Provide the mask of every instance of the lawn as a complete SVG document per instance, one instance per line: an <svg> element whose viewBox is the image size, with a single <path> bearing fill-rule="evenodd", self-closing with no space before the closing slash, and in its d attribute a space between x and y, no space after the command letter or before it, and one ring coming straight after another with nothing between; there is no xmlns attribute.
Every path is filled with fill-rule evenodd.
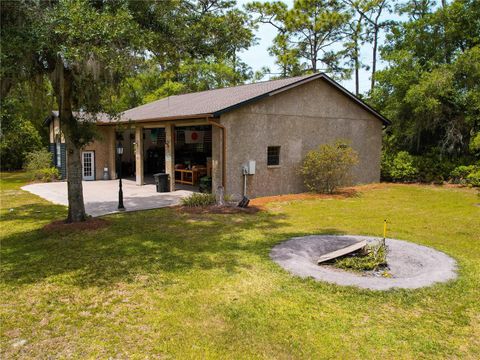
<svg viewBox="0 0 480 360"><path fill-rule="evenodd" d="M317 199L269 203L267 211L251 214L183 214L173 208L105 216L111 222L107 227L95 230L44 230L43 226L66 215L66 209L19 190L27 178L23 173L3 173L1 182L1 358L163 358L249 358L289 359L294 358L380 358L393 359L450 358L479 359L480 354L480 214L479 199L474 190L431 186L405 185L380 185L361 188L357 196L341 199ZM459 280L419 290L400 290L377 292L337 286L291 276L269 259L269 251L275 244L293 236L312 234L345 234L380 235L385 217L390 221L390 236L434 247L454 257L459 262Z"/></svg>

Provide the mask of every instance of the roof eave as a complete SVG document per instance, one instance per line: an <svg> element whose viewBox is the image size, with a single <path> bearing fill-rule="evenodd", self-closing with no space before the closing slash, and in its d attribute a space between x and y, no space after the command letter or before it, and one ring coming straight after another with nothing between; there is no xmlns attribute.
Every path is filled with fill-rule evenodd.
<svg viewBox="0 0 480 360"><path fill-rule="evenodd" d="M202 119L215 117L214 114L208 113L204 114L183 115L179 116L159 117L134 120L132 119L124 120L120 120L116 122L109 123L109 124L113 124L138 123L142 123L158 121L164 121L183 120Z"/></svg>

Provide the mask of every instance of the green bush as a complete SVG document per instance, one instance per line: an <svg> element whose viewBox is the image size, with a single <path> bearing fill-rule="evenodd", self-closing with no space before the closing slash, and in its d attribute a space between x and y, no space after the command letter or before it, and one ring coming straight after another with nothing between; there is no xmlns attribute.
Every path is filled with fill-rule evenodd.
<svg viewBox="0 0 480 360"><path fill-rule="evenodd" d="M387 166L388 166L386 170L388 173L391 180L397 182L411 182L417 180L418 170L414 164L414 157L405 151L399 151L396 155Z"/></svg>
<svg viewBox="0 0 480 360"><path fill-rule="evenodd" d="M462 165L457 167L450 173L450 179L453 183L460 184L466 184L468 175L476 170L476 166L475 165L471 165L465 166L466 165Z"/></svg>
<svg viewBox="0 0 480 360"><path fill-rule="evenodd" d="M42 149L28 153L25 157L25 170L26 170L32 173L33 180L48 182L58 180L60 176L59 170L52 166L52 154L46 150Z"/></svg>
<svg viewBox="0 0 480 360"><path fill-rule="evenodd" d="M475 187L480 187L480 168L478 168L472 172L467 176L466 180L467 184L468 184Z"/></svg>
<svg viewBox="0 0 480 360"><path fill-rule="evenodd" d="M192 207L201 207L206 206L213 205L216 203L216 199L214 194L202 193L194 193L189 196L184 198L180 201L183 206Z"/></svg>
<svg viewBox="0 0 480 360"><path fill-rule="evenodd" d="M472 136L469 147L471 152L480 156L480 132L478 132L474 135L476 136Z"/></svg>
<svg viewBox="0 0 480 360"><path fill-rule="evenodd" d="M44 149L40 149L42 150L37 150L26 154L25 159L25 170L30 171L45 169L52 167L52 154L48 151Z"/></svg>
<svg viewBox="0 0 480 360"><path fill-rule="evenodd" d="M450 173L454 170L455 166L459 165L464 159L456 159L455 162L445 157L441 157L439 154L439 150L435 151L437 152L432 151L422 156L415 157L415 165L418 170L418 175L417 179L419 182L434 183L442 183L450 178Z"/></svg>
<svg viewBox="0 0 480 360"><path fill-rule="evenodd" d="M351 171L352 167L358 163L358 153L345 143L346 142L338 141L333 144L327 144L319 146L317 150L313 150L307 153L299 172L303 176L305 185L308 190L320 193L333 193L339 187L349 184Z"/></svg>
<svg viewBox="0 0 480 360"><path fill-rule="evenodd" d="M28 152L34 150L41 148L41 138L38 131L32 123L15 114L15 109L10 101L4 100L0 109L0 121L1 125L0 136L0 165L2 170L15 170L23 168L25 163L25 157Z"/></svg>
<svg viewBox="0 0 480 360"><path fill-rule="evenodd" d="M60 173L58 169L54 167L52 167L48 168L38 169L33 172L33 179L38 181L45 182L51 182L60 179Z"/></svg>

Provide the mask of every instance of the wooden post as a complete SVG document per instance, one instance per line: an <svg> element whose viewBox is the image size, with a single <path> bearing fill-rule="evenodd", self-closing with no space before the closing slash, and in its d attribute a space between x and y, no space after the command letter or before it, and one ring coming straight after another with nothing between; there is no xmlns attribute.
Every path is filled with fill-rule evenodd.
<svg viewBox="0 0 480 360"><path fill-rule="evenodd" d="M165 127L165 136L166 140L165 147L165 172L170 175L170 191L175 191L175 159L174 157L175 151L174 124L167 124Z"/></svg>
<svg viewBox="0 0 480 360"><path fill-rule="evenodd" d="M143 126L135 126L135 157L136 165L135 163L136 169L136 185L140 186L144 184L144 173L143 144Z"/></svg>

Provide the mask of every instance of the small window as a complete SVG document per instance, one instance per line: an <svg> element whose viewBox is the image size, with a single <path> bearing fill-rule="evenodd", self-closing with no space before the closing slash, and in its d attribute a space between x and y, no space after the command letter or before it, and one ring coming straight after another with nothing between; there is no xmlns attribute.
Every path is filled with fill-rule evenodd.
<svg viewBox="0 0 480 360"><path fill-rule="evenodd" d="M280 146L269 146L267 149L267 166L276 166L280 165Z"/></svg>

